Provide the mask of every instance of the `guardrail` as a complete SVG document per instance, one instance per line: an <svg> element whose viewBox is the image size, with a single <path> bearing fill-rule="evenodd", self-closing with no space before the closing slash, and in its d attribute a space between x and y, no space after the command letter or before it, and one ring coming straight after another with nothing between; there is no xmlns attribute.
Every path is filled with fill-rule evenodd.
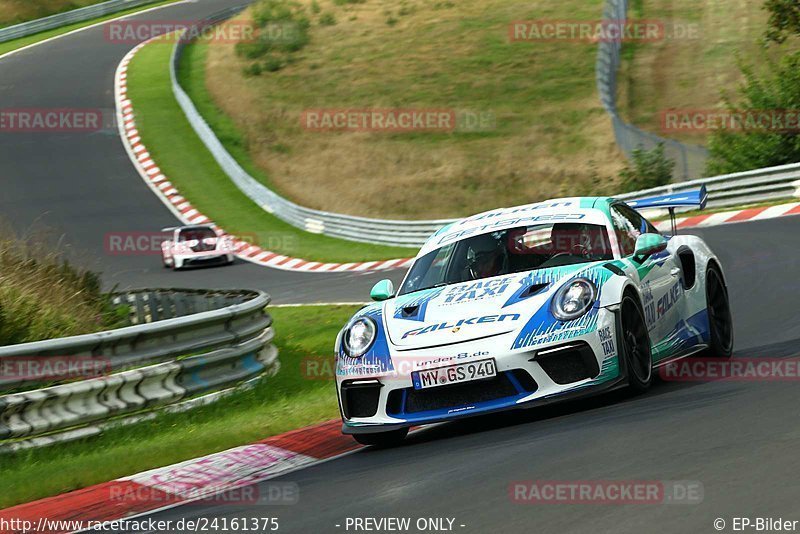
<svg viewBox="0 0 800 534"><path fill-rule="evenodd" d="M98 432L110 422L118 423L123 416L138 419L157 409L181 410L216 400L221 394L279 369L277 350L273 344L272 319L264 309L271 299L261 291L137 290L114 295L112 303L129 308L129 326L106 332L0 347L0 446L0 450L11 450L61 441Z"/></svg>
<svg viewBox="0 0 800 534"><path fill-rule="evenodd" d="M242 192L266 211L291 224L306 231L357 241L381 244L419 247L438 229L459 219L422 220L418 221L385 220L337 214L303 207L279 196L247 173L224 147L181 86L176 73L184 49L189 40L180 39L173 52L170 64L173 94L195 131L221 167ZM709 193L708 207L718 207L800 197L800 164L795 164L676 183L657 188L616 195L622 199L633 199L653 195L687 190L705 183ZM641 133L635 136L639 141L650 136L648 147L663 141L670 142L626 124L616 113L615 91L607 88L600 93L605 105L614 120L615 128L634 129ZM598 73L602 62L613 66L614 80L619 62L619 47L600 52L598 59ZM237 7L218 13L201 24L217 24L239 13L244 8ZM607 9L603 16L607 19L622 16L619 12ZM627 11L627 0L609 0L610 5L622 6ZM684 174L691 174L685 158L682 166ZM627 144L631 150L637 145Z"/></svg>
<svg viewBox="0 0 800 534"><path fill-rule="evenodd" d="M157 2L159 0L112 0L102 3L80 8L0 29L0 43L46 31L68 25L89 20L151 3Z"/></svg>
<svg viewBox="0 0 800 534"><path fill-rule="evenodd" d="M702 176L708 156L707 148L697 145L688 145L672 139L664 138L625 122L619 115L616 102L617 76L621 61L622 40L611 40L598 43L596 67L596 83L601 102L611 119L616 142L628 159L636 148L652 149L659 144L664 144L665 154L677 163L673 175L676 179L685 180ZM606 0L603 13L603 20L619 24L627 20L628 0Z"/></svg>

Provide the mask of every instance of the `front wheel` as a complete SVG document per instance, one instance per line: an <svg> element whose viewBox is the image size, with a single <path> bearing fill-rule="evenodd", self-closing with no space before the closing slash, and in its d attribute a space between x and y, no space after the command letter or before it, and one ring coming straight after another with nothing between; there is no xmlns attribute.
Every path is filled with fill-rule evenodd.
<svg viewBox="0 0 800 534"><path fill-rule="evenodd" d="M402 428L400 429L384 432L361 434L354 434L353 437L357 442L363 445L380 447L381 448L390 447L398 445L403 441L408 433L408 428Z"/></svg>
<svg viewBox="0 0 800 534"><path fill-rule="evenodd" d="M726 359L732 357L733 347L733 326L727 290L724 284L721 274L716 266L711 265L707 271L706 280L706 295L710 334L710 345L707 351L707 356Z"/></svg>
<svg viewBox="0 0 800 534"><path fill-rule="evenodd" d="M638 302L627 294L623 299L621 306L621 316L623 355L627 369L629 390L636 394L645 392L650 386L652 382L652 354L649 336L642 310Z"/></svg>

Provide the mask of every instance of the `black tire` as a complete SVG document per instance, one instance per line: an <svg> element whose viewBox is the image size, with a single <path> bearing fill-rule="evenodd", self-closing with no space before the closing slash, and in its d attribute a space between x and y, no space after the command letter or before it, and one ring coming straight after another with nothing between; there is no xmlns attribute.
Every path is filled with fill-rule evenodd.
<svg viewBox="0 0 800 534"><path fill-rule="evenodd" d="M408 428L404 428L386 432L359 434L354 434L353 437L357 442L363 445L372 446L383 448L397 446L404 440L409 430Z"/></svg>
<svg viewBox="0 0 800 534"><path fill-rule="evenodd" d="M620 337L622 346L621 348L625 363L628 379L628 389L635 394L639 394L648 390L653 380L652 352L649 335L641 307L637 301L629 295L624 295L620 307L622 332Z"/></svg>
<svg viewBox="0 0 800 534"><path fill-rule="evenodd" d="M727 289L725 285L719 268L711 263L706 274L706 298L710 332L710 345L704 355L708 357L727 359L731 357L733 352L733 325Z"/></svg>

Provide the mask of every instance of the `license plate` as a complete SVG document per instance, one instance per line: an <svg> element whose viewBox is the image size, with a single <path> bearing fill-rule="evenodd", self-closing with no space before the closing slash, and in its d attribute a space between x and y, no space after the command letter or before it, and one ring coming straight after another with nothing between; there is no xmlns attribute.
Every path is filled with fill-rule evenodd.
<svg viewBox="0 0 800 534"><path fill-rule="evenodd" d="M484 379L495 377L497 373L494 359L488 359L421 371L416 371L412 373L413 386L417 390Z"/></svg>

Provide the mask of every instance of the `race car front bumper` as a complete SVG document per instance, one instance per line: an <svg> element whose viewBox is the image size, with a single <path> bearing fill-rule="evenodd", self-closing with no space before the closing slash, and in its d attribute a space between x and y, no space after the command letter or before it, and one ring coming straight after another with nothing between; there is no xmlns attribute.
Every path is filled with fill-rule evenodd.
<svg viewBox="0 0 800 534"><path fill-rule="evenodd" d="M337 377L337 389L343 421L343 432L349 434L383 432L397 428L439 422L504 410L526 408L610 390L626 384L624 364L620 366L617 313L604 308L599 315L597 329L576 338L541 343L528 349L499 353L488 344L474 346L480 354L489 352L496 361L497 377L424 389L415 389L410 373L386 374L379 376Z"/></svg>
<svg viewBox="0 0 800 534"><path fill-rule="evenodd" d="M226 252L222 252L210 251L212 252L200 253L196 253L189 255L176 255L175 260L180 267L195 267L227 264L233 262L233 254Z"/></svg>

